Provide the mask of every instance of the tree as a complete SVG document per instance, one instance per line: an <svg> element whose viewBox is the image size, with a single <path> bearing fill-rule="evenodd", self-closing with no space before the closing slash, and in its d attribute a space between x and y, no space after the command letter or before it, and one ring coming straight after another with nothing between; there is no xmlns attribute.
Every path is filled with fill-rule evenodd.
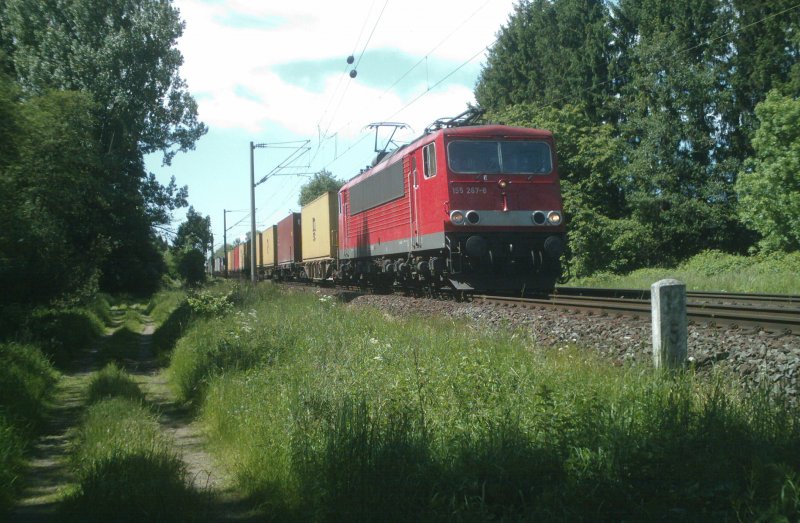
<svg viewBox="0 0 800 523"><path fill-rule="evenodd" d="M200 251L196 249L184 249L179 251L176 256L177 268L178 273L187 285L192 286L198 285L204 281L206 276L205 267L206 259Z"/></svg>
<svg viewBox="0 0 800 523"><path fill-rule="evenodd" d="M211 220L209 215L204 217L190 206L186 216L186 221L179 226L173 244L175 248L182 248L186 247L197 250L206 256L212 240L211 225Z"/></svg>
<svg viewBox="0 0 800 523"><path fill-rule="evenodd" d="M0 42L8 51L10 65L26 97L44 96L53 90L81 92L91 103L85 110L93 119L91 133L79 143L91 143L96 154L94 174L99 202L90 218L98 238L104 238L108 249L101 266L103 274L101 282L107 290L137 291L157 286L164 265L154 241L153 227L169 224L171 210L186 205L187 189L176 187L174 180L165 186L158 183L154 175L145 173L143 154L161 151L167 164L176 152L189 150L206 129L197 119L197 108L177 70L183 60L175 44L183 29L178 12L168 1L146 0L135 2L128 0L43 0L39 3L20 0L1 0L0 5Z"/></svg>
<svg viewBox="0 0 800 523"><path fill-rule="evenodd" d="M731 35L729 45L736 51L730 55L724 74L730 87L730 95L726 104L720 108L722 119L728 129L725 144L730 150L731 155L742 160L754 153L750 141L757 125L755 106L766 98L767 93L776 88L788 96L800 96L800 82L795 81L800 70L798 56L800 52L800 40L797 33L800 28L800 14L793 0L727 0L723 2L730 20Z"/></svg>
<svg viewBox="0 0 800 523"><path fill-rule="evenodd" d="M762 236L760 246L766 251L784 250L789 251L800 249L800 100L781 95L774 90L754 109L760 124L752 139L756 157L747 162L736 183L736 187L739 197L739 215L742 221Z"/></svg>
<svg viewBox="0 0 800 523"><path fill-rule="evenodd" d="M110 245L101 223L108 202L104 194L100 155L92 138L95 121L92 116L92 102L85 94L74 92L52 92L25 100L8 98L10 82L6 78L4 96L0 95L0 109L8 119L0 127L12 126L0 162L0 283L10 302L46 302L60 295L74 293L92 282L96 285L99 262L108 252Z"/></svg>
<svg viewBox="0 0 800 523"><path fill-rule="evenodd" d="M115 149L134 148L143 154L162 151L167 164L178 151L190 150L207 129L197 119L197 107L178 71L183 59L176 45L184 26L177 10L168 1L148 0L133 2L129 0L45 0L34 2L23 0L6 0L4 29L14 44L12 57L21 84L26 91L37 93L51 88L77 90L92 94L101 119L102 144Z"/></svg>
<svg viewBox="0 0 800 523"><path fill-rule="evenodd" d="M301 188L298 203L301 207L309 203L327 191L337 191L343 186L344 182L336 178L327 169L322 171L315 173L308 183L304 184Z"/></svg>
<svg viewBox="0 0 800 523"><path fill-rule="evenodd" d="M724 82L720 75L728 48L724 35L725 20L720 19L719 0L621 0L615 11L616 34L630 46L622 51L627 55L628 74L620 87L620 119L618 128L626 146L624 150L626 191L632 219L654 236L655 248L645 264L674 263L709 248L735 250L740 248L741 229L736 219L732 181L737 164L719 152L720 136L724 131L719 122L719 109L726 99Z"/></svg>
<svg viewBox="0 0 800 523"><path fill-rule="evenodd" d="M476 99L482 108L493 110L522 103L532 103L560 107L566 104L583 107L594 123L608 118L609 103L612 84L608 81L612 37L609 29L607 9L603 0L526 0L518 4L507 25L500 30L497 41L490 50L486 65L482 71L475 90Z"/></svg>
<svg viewBox="0 0 800 523"><path fill-rule="evenodd" d="M190 207L187 213L186 220L179 227L173 245L173 251L177 264L178 273L188 285L195 285L203 281L205 277L205 264L212 237L210 216L203 216Z"/></svg>

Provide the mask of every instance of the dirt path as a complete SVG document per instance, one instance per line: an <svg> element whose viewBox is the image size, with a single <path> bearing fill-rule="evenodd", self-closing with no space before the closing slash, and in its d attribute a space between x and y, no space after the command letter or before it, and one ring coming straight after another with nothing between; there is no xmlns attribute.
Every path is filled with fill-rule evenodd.
<svg viewBox="0 0 800 523"><path fill-rule="evenodd" d="M234 521L243 522L258 521L264 519L232 486L232 479L205 449L206 439L200 423L194 419L190 407L179 403L167 382L165 369L160 366L152 350L152 337L155 327L148 318L143 318L144 326L137 339L138 350L127 350L127 357L117 360L138 383L148 402L159 414L159 421L164 431L187 466L188 476L194 489L207 494L211 502L211 514L206 515L209 521ZM100 349L94 348L81 356L70 369L64 372L58 386L44 432L34 446L21 497L10 521L28 523L57 521L57 509L64 492L74 483L68 460L69 452L69 431L79 423L84 407L86 389L91 373L100 369L105 362Z"/></svg>
<svg viewBox="0 0 800 523"><path fill-rule="evenodd" d="M147 322L140 337L139 366L134 369L128 369L146 396L146 400L160 413L159 420L164 430L174 442L176 450L181 454L195 488L202 490L208 489L214 492L224 491L226 486L230 484L230 479L216 463L211 455L205 451L205 437L199 422L194 420L189 406L179 404L168 384L165 370L157 365L151 350L151 337L155 327Z"/></svg>

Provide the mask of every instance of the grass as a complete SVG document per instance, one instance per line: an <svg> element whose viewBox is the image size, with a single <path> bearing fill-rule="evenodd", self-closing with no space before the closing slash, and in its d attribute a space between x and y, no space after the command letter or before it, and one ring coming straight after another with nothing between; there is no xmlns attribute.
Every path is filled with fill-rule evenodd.
<svg viewBox="0 0 800 523"><path fill-rule="evenodd" d="M83 422L74 435L72 461L78 484L74 491L67 496L61 507L62 519L70 521L126 522L153 521L201 521L203 498L188 487L185 466L173 450L170 443L161 433L156 417L140 402L121 397L99 400L88 408Z"/></svg>
<svg viewBox="0 0 800 523"><path fill-rule="evenodd" d="M91 346L105 331L105 324L92 311L86 308L72 308L70 309L43 309L36 311L28 321L26 327L27 332L24 337L40 347L58 367L63 367L71 362L79 352Z"/></svg>
<svg viewBox="0 0 800 523"><path fill-rule="evenodd" d="M236 309L223 316L196 321L177 345L168 372L181 397L199 403L217 452L236 475L240 488L262 501L275 521L441 521L529 520L540 521L752 520L799 516L800 426L797 410L789 410L757 390L745 395L720 377L708 384L690 373L669 377L649 371L612 367L577 350L538 350L524 334L487 335L463 323L425 318L394 320L377 311L353 311L325 297L283 294L270 285L234 290Z"/></svg>
<svg viewBox="0 0 800 523"><path fill-rule="evenodd" d="M13 343L0 343L0 517L10 509L17 491L18 477L24 464L23 457L29 447L31 439L42 420L47 403L51 397L58 375L44 354L36 346Z"/></svg>
<svg viewBox="0 0 800 523"><path fill-rule="evenodd" d="M155 324L162 325L172 315L174 311L184 303L186 298L186 293L181 290L168 289L168 290L160 291L151 298L144 312L152 319Z"/></svg>
<svg viewBox="0 0 800 523"><path fill-rule="evenodd" d="M127 399L135 403L143 403L145 398L137 383L123 370L118 367L115 362L107 364L101 371L93 374L87 389L87 403L91 404L114 397L119 397Z"/></svg>
<svg viewBox="0 0 800 523"><path fill-rule="evenodd" d="M572 279L567 285L575 286L649 289L651 284L664 278L674 278L685 282L688 290L787 294L800 295L800 253L777 253L749 257L727 254L716 251L707 251L696 256L675 268L663 268L641 269L625 275L618 275L606 273L597 274L589 277Z"/></svg>

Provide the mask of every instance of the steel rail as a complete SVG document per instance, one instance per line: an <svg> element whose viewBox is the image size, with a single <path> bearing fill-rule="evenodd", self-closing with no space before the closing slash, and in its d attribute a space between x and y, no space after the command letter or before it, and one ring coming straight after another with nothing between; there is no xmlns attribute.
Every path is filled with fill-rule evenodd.
<svg viewBox="0 0 800 523"><path fill-rule="evenodd" d="M697 302L687 296L687 316L690 322L697 324L704 324L761 330L778 333L788 333L800 335L800 308L770 307L751 304L713 304ZM494 303L512 307L539 308L556 308L592 314L649 317L651 313L651 305L649 299L584 296L554 294L546 298L526 298L480 295L474 295L473 299L488 303Z"/></svg>
<svg viewBox="0 0 800 523"><path fill-rule="evenodd" d="M800 295L765 294L757 293L742 293L710 291L687 291L687 298L697 301L717 301L747 303L763 303L780 304L800 307ZM555 289L554 295L572 296L636 298L650 300L650 289L622 289L600 288L568 287L559 287Z"/></svg>

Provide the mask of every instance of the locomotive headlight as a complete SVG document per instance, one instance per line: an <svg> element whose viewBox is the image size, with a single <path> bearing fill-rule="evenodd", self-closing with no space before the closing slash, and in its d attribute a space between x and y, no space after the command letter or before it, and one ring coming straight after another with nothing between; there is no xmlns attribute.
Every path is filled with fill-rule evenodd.
<svg viewBox="0 0 800 523"><path fill-rule="evenodd" d="M554 225L558 225L561 223L562 219L561 213L558 211L550 211L547 216L547 220L549 224Z"/></svg>
<svg viewBox="0 0 800 523"><path fill-rule="evenodd" d="M546 218L546 214L542 211L535 211L531 214L531 218L534 224L538 225L542 225L545 224Z"/></svg>
<svg viewBox="0 0 800 523"><path fill-rule="evenodd" d="M465 216L463 212L459 210L455 210L450 213L450 218L451 222L455 225L463 225L465 220Z"/></svg>
<svg viewBox="0 0 800 523"><path fill-rule="evenodd" d="M507 186L509 181L502 179L500 180L499 180L498 184L501 189L505 189Z"/></svg>

